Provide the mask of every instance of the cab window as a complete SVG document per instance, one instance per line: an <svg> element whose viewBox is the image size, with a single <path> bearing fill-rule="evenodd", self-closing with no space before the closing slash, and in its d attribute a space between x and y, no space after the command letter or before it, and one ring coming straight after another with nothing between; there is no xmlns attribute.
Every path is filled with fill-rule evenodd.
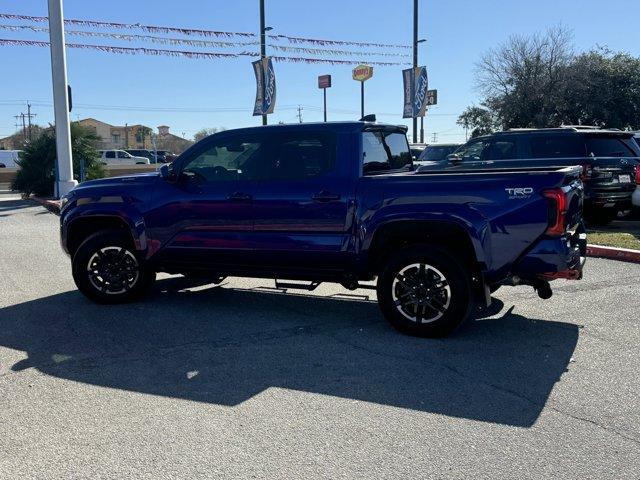
<svg viewBox="0 0 640 480"><path fill-rule="evenodd" d="M362 135L363 161L363 174L368 175L379 173L402 170L412 165L412 159L406 135L402 132L388 131L381 130L379 131L365 131Z"/></svg>

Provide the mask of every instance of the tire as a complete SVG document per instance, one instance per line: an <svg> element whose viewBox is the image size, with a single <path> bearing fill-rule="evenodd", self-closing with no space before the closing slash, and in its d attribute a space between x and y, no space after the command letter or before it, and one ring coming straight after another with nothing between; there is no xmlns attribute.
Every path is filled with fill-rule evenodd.
<svg viewBox="0 0 640 480"><path fill-rule="evenodd" d="M451 333L468 318L472 309L473 299L470 272L464 267L445 249L425 244L404 248L391 257L378 278L377 287L378 302L383 314L393 327L402 332L414 336L434 338L446 336ZM403 298L407 301L396 306L396 301L400 302Z"/></svg>
<svg viewBox="0 0 640 480"><path fill-rule="evenodd" d="M105 230L96 233L87 238L80 246L74 255L72 261L73 278L78 288L86 297L95 302L105 304L114 304L128 302L141 296L155 282L155 272L144 267L141 257L133 246L130 238L121 232L110 230ZM105 277L110 274L110 278Z"/></svg>

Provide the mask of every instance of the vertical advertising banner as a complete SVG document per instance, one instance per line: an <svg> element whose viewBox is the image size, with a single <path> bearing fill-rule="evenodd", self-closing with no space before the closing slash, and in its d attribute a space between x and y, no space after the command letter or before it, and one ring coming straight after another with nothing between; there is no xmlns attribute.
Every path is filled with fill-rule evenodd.
<svg viewBox="0 0 640 480"><path fill-rule="evenodd" d="M404 98L403 118L410 118L421 117L425 115L427 106L428 77L426 67L416 67L403 70Z"/></svg>
<svg viewBox="0 0 640 480"><path fill-rule="evenodd" d="M276 95L276 85L275 74L272 61L268 56L263 59L252 62L256 79L256 97L253 116L269 114L273 113L275 107Z"/></svg>

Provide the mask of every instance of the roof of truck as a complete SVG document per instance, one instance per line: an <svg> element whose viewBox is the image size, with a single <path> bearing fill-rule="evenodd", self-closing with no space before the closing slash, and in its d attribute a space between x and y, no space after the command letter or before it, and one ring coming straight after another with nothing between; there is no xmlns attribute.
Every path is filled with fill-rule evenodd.
<svg viewBox="0 0 640 480"><path fill-rule="evenodd" d="M397 125L382 123L378 123L358 121L331 121L329 122L316 122L300 123L278 124L248 127L227 130L217 133L238 132L247 132L251 131L258 132L266 130L306 131L311 130L325 129L331 131L346 132L361 131L366 128L397 128L406 131L407 127L403 125Z"/></svg>

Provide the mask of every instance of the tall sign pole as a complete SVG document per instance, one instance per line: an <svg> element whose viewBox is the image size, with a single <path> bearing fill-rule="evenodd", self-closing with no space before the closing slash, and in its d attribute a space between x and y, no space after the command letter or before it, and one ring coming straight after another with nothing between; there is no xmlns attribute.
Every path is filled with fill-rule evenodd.
<svg viewBox="0 0 640 480"><path fill-rule="evenodd" d="M373 77L373 67L366 65L358 65L353 69L352 74L352 78L357 81L361 82L361 118L365 117L364 110L364 82L369 79Z"/></svg>
<svg viewBox="0 0 640 480"><path fill-rule="evenodd" d="M318 88L323 90L324 115L324 122L327 122L327 95L326 90L332 86L332 80L331 75L322 75L318 77Z"/></svg>
<svg viewBox="0 0 640 480"><path fill-rule="evenodd" d="M265 7L264 0L260 0L260 43L261 43L260 47L260 51L261 59L264 59L266 55L266 40L265 11ZM267 125L267 115L263 113L262 118L262 125Z"/></svg>
<svg viewBox="0 0 640 480"><path fill-rule="evenodd" d="M66 60L64 30L62 0L48 0L50 43L54 106L56 138L57 170L56 194L60 197L68 193L77 183L73 177L73 167L71 143L69 111L69 103L67 83Z"/></svg>
<svg viewBox="0 0 640 480"><path fill-rule="evenodd" d="M418 0L414 0L413 32L413 65L414 71L418 65ZM412 121L413 133L413 142L417 143L418 138L417 131L417 118L413 117Z"/></svg>

